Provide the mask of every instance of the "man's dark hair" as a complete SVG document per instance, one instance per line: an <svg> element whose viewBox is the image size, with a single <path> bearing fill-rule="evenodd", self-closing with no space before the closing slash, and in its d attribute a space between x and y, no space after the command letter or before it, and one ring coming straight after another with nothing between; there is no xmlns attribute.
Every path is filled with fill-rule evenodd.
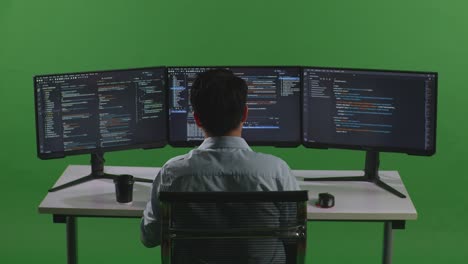
<svg viewBox="0 0 468 264"><path fill-rule="evenodd" d="M211 136L222 136L226 134L230 131L238 127L241 122L247 98L247 85L244 80L234 75L231 71L224 69L212 69L198 75L193 84L190 91L190 101L194 111L198 116L202 126Z"/></svg>

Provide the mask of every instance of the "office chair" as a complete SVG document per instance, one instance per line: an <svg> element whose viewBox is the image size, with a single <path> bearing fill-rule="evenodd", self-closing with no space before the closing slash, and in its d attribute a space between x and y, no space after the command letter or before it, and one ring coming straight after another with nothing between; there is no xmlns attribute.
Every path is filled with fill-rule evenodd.
<svg viewBox="0 0 468 264"><path fill-rule="evenodd" d="M167 264L179 263L228 264L260 263L276 264L305 263L307 210L307 191L274 191L242 192L168 192L162 191L159 196L161 205L162 237L161 251L162 263Z"/></svg>

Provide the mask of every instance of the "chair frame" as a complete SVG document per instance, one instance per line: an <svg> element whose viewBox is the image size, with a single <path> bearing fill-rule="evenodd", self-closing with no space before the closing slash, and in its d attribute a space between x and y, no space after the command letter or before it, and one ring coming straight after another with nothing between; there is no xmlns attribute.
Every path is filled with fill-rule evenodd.
<svg viewBox="0 0 468 264"><path fill-rule="evenodd" d="M180 239L203 239L226 238L292 238L297 240L298 245L296 255L296 264L301 264L305 263L307 224L307 204L308 196L307 191L267 191L245 192L178 192L162 191L159 195L161 214L161 232L162 238L161 248L162 264L171 264L173 240ZM297 206L297 224L293 226L266 228L246 228L224 229L188 229L174 228L170 226L172 220L171 218L172 206L175 202L180 203L245 203L268 202L295 202Z"/></svg>

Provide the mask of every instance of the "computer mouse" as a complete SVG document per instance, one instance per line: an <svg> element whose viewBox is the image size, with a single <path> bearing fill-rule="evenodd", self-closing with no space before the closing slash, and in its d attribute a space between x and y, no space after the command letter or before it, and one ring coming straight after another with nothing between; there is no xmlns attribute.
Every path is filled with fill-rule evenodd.
<svg viewBox="0 0 468 264"><path fill-rule="evenodd" d="M335 204L335 200L333 195L329 193L319 193L319 198L316 204L317 207L324 208L330 208L334 206Z"/></svg>

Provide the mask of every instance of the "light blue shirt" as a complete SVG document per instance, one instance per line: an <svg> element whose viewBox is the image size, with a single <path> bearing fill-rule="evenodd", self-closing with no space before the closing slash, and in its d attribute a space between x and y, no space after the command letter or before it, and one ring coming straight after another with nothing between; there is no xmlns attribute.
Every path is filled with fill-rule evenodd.
<svg viewBox="0 0 468 264"><path fill-rule="evenodd" d="M199 147L186 154L172 158L162 167L153 184L151 198L146 207L141 223L141 242L148 247L155 247L161 244L160 219L158 195L160 190L181 191L274 191L299 190L299 187L288 165L281 159L271 155L254 152L242 137L209 137Z"/></svg>

